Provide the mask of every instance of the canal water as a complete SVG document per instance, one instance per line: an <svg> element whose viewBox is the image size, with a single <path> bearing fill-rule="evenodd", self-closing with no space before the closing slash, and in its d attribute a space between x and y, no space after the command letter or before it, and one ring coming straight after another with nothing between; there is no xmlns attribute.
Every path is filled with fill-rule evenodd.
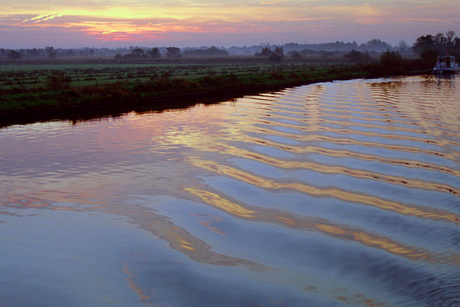
<svg viewBox="0 0 460 307"><path fill-rule="evenodd" d="M0 131L0 306L431 306L460 306L460 77L417 76L397 79L361 80L316 84L181 110L142 114L130 113L121 117L79 122L59 121L4 127Z"/></svg>

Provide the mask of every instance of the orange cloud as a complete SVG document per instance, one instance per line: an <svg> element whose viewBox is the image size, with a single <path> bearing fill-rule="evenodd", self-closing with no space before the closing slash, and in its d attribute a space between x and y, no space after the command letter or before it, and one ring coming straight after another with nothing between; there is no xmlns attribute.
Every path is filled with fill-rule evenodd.
<svg viewBox="0 0 460 307"><path fill-rule="evenodd" d="M125 19L120 20L115 18L107 19L82 20L80 16L73 16L61 14L59 21L53 20L52 16L57 17L59 16L50 14L48 15L41 15L24 20L20 26L31 28L45 28L56 27L79 32L103 41L143 41L161 38L167 38L176 33L198 33L198 34L219 32L221 34L227 33L236 34L249 30L253 33L272 33L281 32L280 29L269 22L264 23L253 21L230 22L222 20L202 20L197 18L193 19L184 19L166 18L154 20L148 19L129 20ZM288 25L285 27L292 27L292 25ZM34 22L38 20L40 23Z"/></svg>
<svg viewBox="0 0 460 307"><path fill-rule="evenodd" d="M68 1L53 3L44 0L39 3L33 3L28 0L16 0L2 11L0 39L8 45L8 41L41 41L46 37L48 41L54 41L57 36L64 37L66 42L78 40L87 45L80 39L85 38L92 44L102 41L106 42L112 40L141 41L156 40L164 38L163 43L182 40L198 44L235 44L229 41L229 33L240 44L257 44L263 42L280 43L292 41L326 42L336 40L362 40L378 38L385 40L392 36L396 36L393 42L417 37L435 31L455 30L460 24L459 19L455 13L460 9L460 4L452 0L446 0L441 3L431 0L427 0L423 4L383 2L367 2L356 0L346 2L330 0L224 0L217 2L198 0L183 1L157 0L153 3L140 0L133 0L128 4L122 6L118 0L86 1L79 3ZM448 28L432 30L433 24L448 25ZM42 36L41 40L36 37L38 30ZM213 42L216 38L221 42Z"/></svg>

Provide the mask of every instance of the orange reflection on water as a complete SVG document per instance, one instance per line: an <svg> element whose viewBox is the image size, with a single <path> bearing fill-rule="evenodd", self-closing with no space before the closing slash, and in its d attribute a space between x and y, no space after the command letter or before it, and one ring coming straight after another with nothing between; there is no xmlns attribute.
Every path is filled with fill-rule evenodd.
<svg viewBox="0 0 460 307"><path fill-rule="evenodd" d="M166 218L157 214L153 211L141 206L119 206L108 200L104 201L94 200L85 201L89 195L82 196L80 202L66 206L61 202L59 202L60 193L42 193L39 191L34 195L12 195L7 198L3 199L0 205L5 208L25 209L30 208L56 210L101 212L126 217L133 223L137 225L142 229L149 232L154 236L169 242L169 246L196 261L213 265L232 266L242 265L255 270L265 270L266 267L258 263L241 258L233 257L211 251L212 247L190 233L183 228L177 226ZM42 194L48 197L54 197L54 200L44 199L37 196ZM0 210L0 214L10 214L8 211L2 212ZM86 206L82 206L85 202Z"/></svg>
<svg viewBox="0 0 460 307"><path fill-rule="evenodd" d="M381 181L393 184L403 185L407 187L416 188L421 188L427 190L446 192L455 195L460 195L460 191L452 186L440 183L434 183L413 179L381 174L338 166L322 165L317 163L304 161L290 161L282 160L245 150L241 148L223 144L219 145L208 145L204 144L198 147L204 151L217 151L220 153L225 153L244 158L254 160L281 168L294 169L298 168L307 169L327 174L343 174L357 178Z"/></svg>
<svg viewBox="0 0 460 307"><path fill-rule="evenodd" d="M333 234L337 235L341 235L345 234L345 231L342 229L336 226L331 225L319 224L316 227L324 232Z"/></svg>
<svg viewBox="0 0 460 307"><path fill-rule="evenodd" d="M230 266L245 266L254 270L266 270L266 267L258 263L241 258L229 256L211 251L212 247L202 240L192 235L183 228L175 225L165 217L156 214L150 210L145 210L133 208L122 210L120 209L115 213L131 218L135 224L140 226L141 228L150 232L154 235L170 243L170 247L184 254L197 262L205 263L213 265Z"/></svg>
<svg viewBox="0 0 460 307"><path fill-rule="evenodd" d="M404 140L414 142L425 143L442 147L449 146L460 146L459 142L443 139L429 138L424 138L399 134L393 134L394 131L401 131L422 134L427 134L419 130L414 130L410 131L409 129L398 127L393 127L389 126L385 127L374 125L368 125L345 122L333 121L321 119L321 121L315 125L310 121L308 122L309 126L307 127L295 124L289 124L276 121L271 121L267 119L260 119L251 122L251 124L261 125L261 124L293 129L308 133L318 133L329 132L337 134L353 135L383 138L391 140ZM348 129L344 127L350 125L357 127L363 127L380 129L383 132L375 132L361 131L358 129ZM328 123L336 125L341 125L342 127L338 128L326 127L320 124L326 124ZM344 118L346 118L351 120L357 117L349 116Z"/></svg>
<svg viewBox="0 0 460 307"><path fill-rule="evenodd" d="M337 239L358 242L366 246L384 250L390 253L404 257L413 260L418 260L435 263L447 262L456 265L460 265L460 256L456 255L447 256L434 254L426 251L397 242L389 238L380 236L366 232L363 230L344 225L334 224L324 218L310 217L302 217L289 212L275 209L250 206L246 204L237 204L229 201L219 194L197 189L187 189L187 191L198 197L203 201L211 206L216 207L234 216L245 219L266 223L270 223L302 231L318 231L323 234ZM246 212L251 212L251 215L240 214L241 211ZM240 209L237 211L233 210L236 207ZM227 203L221 207L220 203Z"/></svg>
<svg viewBox="0 0 460 307"><path fill-rule="evenodd" d="M214 206L224 210L225 211L238 216L248 218L253 218L255 211L249 210L237 204L233 203L226 199L221 197L217 194L201 190L194 188L186 188L185 190L199 197L204 201L213 205Z"/></svg>
<svg viewBox="0 0 460 307"><path fill-rule="evenodd" d="M397 165L413 168L418 168L441 172L453 175L460 177L460 171L446 167L442 165L431 164L426 162L395 158L391 158L347 150L331 149L313 146L292 146L290 145L277 143L269 140L253 137L236 138L238 141L256 144L294 153L314 153L334 157L348 157L361 160L370 161L376 161L382 163Z"/></svg>
<svg viewBox="0 0 460 307"><path fill-rule="evenodd" d="M304 184L300 183L279 183L265 178L250 174L240 170L227 166L221 165L212 161L207 161L191 157L189 159L192 164L207 170L228 176L262 188L277 190L284 189L295 190L315 196L322 197L334 197L341 200L373 206L385 210L393 211L401 214L424 218L429 218L437 220L443 220L460 224L460 216L442 210L428 209L407 205L379 198L374 196L359 194L333 188L322 189Z"/></svg>
<svg viewBox="0 0 460 307"><path fill-rule="evenodd" d="M417 148L403 145L385 144L372 141L362 141L344 137L339 138L313 134L309 134L303 135L283 132L268 128L257 127L249 125L243 129L248 133L258 133L266 135L272 135L303 142L322 142L343 145L359 145L367 147L380 148L388 150L412 153L420 153L432 156L440 157L454 161L458 160L460 155L456 152L441 152L424 148Z"/></svg>
<svg viewBox="0 0 460 307"><path fill-rule="evenodd" d="M345 127L350 126L377 129L388 132L389 133L402 131L410 133L429 135L434 137L443 136L456 137L457 131L453 132L450 132L446 130L439 130L440 126L437 126L438 130L428 131L421 129L420 125L416 123L409 123L405 121L392 118L368 118L369 123L355 122L357 112L351 111L347 109L340 110L339 113L343 112L350 113L350 115L337 115L337 105L334 109L334 114L323 114L312 118L309 111L307 118L301 118L284 115L277 113L266 114L263 121L265 123L275 125L279 125L283 124L284 127L289 127L297 129L302 129L302 131L335 131L333 132L345 131L342 129L336 129L329 127L324 127L323 124L328 124L339 125ZM279 121L268 120L268 118L286 120L297 123L299 124L284 124ZM295 115L298 113L283 111L283 113ZM355 130L348 130L354 133L359 132ZM307 125L308 127L302 127L299 125ZM340 119L345 119L343 120L335 120L335 118ZM414 128L409 128L410 124ZM382 124L374 124L379 122Z"/></svg>
<svg viewBox="0 0 460 307"><path fill-rule="evenodd" d="M398 112L418 123L426 131L434 131L439 130L439 125L446 126L453 131L459 131L458 121L459 122L460 107L458 103L459 98L458 89L448 86L439 86L439 82L449 82L449 80L440 80L435 76L426 78L422 90L418 82L411 82L410 78L402 82L391 82L373 83L370 88L372 92L373 98L378 104L385 105L391 104L394 109ZM404 103L394 103L391 101L404 101Z"/></svg>

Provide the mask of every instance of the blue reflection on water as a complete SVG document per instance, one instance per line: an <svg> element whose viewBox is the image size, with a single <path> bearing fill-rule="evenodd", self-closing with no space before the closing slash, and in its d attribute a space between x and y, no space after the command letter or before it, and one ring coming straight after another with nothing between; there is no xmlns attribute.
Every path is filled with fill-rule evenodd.
<svg viewBox="0 0 460 307"><path fill-rule="evenodd" d="M135 294L126 287L126 274L122 272L123 264L122 255L129 250L134 249L139 242L139 231L105 214L37 209L18 210L10 209L9 214L27 214L23 216L2 215L0 226L0 239L2 243L0 284L1 288L2 306L48 306L57 305L74 306L88 305L96 306L113 305L125 306L137 299Z"/></svg>
<svg viewBox="0 0 460 307"><path fill-rule="evenodd" d="M417 77L412 84L398 83L395 91L379 81L369 86L367 81L309 86L240 100L247 107L240 110L238 102L160 114L128 115L119 120L95 122L72 126L61 123L43 123L0 130L0 176L2 201L0 220L0 288L1 306L33 305L98 306L124 306L147 305L172 306L458 306L460 294L459 205L458 118L451 115L459 103L453 87L432 86L429 79ZM398 93L415 93L413 87L424 95L414 100ZM371 133L384 134L386 126L403 130L376 137ZM438 101L439 90L450 92ZM417 133L416 126L426 130L427 136ZM424 142L430 137L438 143L430 144Z"/></svg>

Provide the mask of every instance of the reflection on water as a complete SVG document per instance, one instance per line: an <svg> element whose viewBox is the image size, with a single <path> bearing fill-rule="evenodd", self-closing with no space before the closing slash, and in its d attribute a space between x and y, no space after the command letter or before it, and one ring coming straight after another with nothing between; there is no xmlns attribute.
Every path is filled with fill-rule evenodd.
<svg viewBox="0 0 460 307"><path fill-rule="evenodd" d="M135 306L460 306L460 104L459 79L426 76L386 80L354 81L318 84L249 97L214 105L161 113L136 114L79 123L55 122L13 126L0 130L0 239L2 243L0 278L2 305Z"/></svg>

